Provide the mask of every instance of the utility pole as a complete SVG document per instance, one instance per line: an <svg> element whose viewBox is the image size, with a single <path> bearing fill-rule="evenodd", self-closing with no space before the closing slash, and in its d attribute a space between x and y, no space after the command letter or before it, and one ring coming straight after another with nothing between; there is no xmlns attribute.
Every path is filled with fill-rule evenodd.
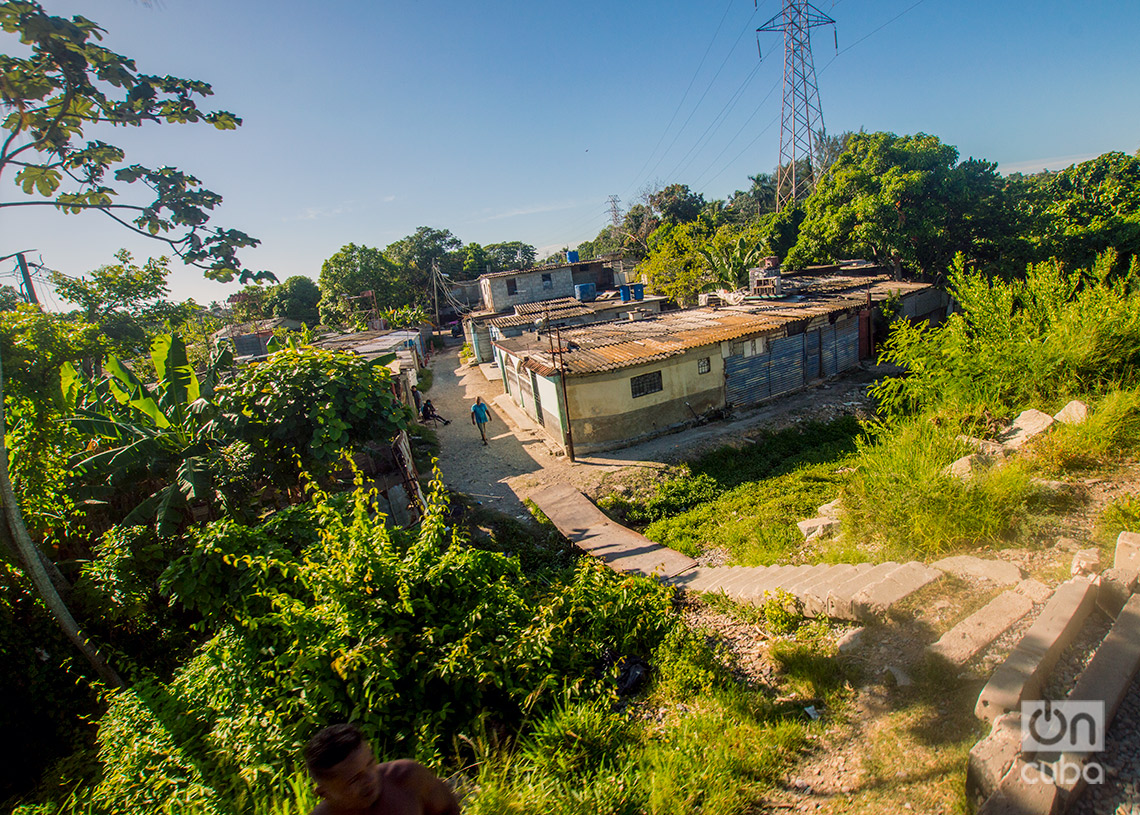
<svg viewBox="0 0 1140 815"><path fill-rule="evenodd" d="M440 325L438 299L439 277L440 273L439 271L438 258L433 258L432 263L432 279L434 304L435 326L438 331Z"/></svg>
<svg viewBox="0 0 1140 815"><path fill-rule="evenodd" d="M813 187L816 132L823 130L824 126L810 41L810 28L826 25L835 25L835 21L806 0L784 0L783 10L758 28L757 32L783 32L785 48L779 165L777 173L776 212L807 196ZM797 166L803 161L806 167Z"/></svg>

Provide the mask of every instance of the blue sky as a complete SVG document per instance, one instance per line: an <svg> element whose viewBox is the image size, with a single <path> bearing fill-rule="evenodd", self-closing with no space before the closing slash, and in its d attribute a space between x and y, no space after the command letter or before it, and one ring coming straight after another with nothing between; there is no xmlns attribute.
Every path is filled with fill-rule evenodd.
<svg viewBox="0 0 1140 815"><path fill-rule="evenodd" d="M545 252L592 238L608 220L608 195L629 206L649 183L686 183L712 199L748 186L747 175L773 169L778 156L782 43L777 34L759 35L764 59L758 66L756 28L779 10L780 0L684 0L554 3L489 0L478 3L325 0L321 3L201 0L158 0L150 7L131 0L44 0L51 13L88 16L106 29L105 45L137 60L140 71L201 79L214 85L210 107L230 110L245 119L238 131L221 132L204 125L149 127L105 136L128 149L128 161L174 165L197 176L225 199L213 222L258 236L263 245L241 256L249 268L317 277L323 260L349 241L382 247L424 225L449 229L465 242L525 241ZM1140 9L1125 0L1082 3L955 0L816 0L838 23L838 55L830 28L815 29L813 48L825 121L830 132L859 129L933 133L968 156L996 161L1003 172L1057 168L1111 150L1136 151L1140 140ZM7 209L0 224L0 254L34 248L46 265L76 275L111 261L114 250L126 246L140 258L162 253L162 246L130 235L94 213L77 216ZM220 301L238 286L216 284L176 262L171 280L175 297ZM0 201L20 195L6 176Z"/></svg>

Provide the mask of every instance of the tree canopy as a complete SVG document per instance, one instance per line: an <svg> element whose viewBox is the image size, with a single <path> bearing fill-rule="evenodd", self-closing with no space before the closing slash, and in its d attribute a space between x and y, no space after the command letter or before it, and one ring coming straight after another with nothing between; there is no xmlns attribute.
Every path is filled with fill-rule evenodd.
<svg viewBox="0 0 1140 815"><path fill-rule="evenodd" d="M0 144L0 178L8 172L24 197L14 199L0 198L0 208L50 206L69 214L97 210L130 230L165 242L185 262L203 269L207 277L220 281L272 279L268 272L250 272L241 266L236 251L259 243L241 231L207 225L212 211L223 201L220 195L204 187L196 177L169 166L153 168L127 162L124 149L100 140L83 141L86 128L137 127L147 123L185 124L203 121L221 130L234 130L242 121L229 111L202 111L196 101L212 94L210 85L202 81L140 73L132 60L98 44L105 30L78 14L69 20L47 14L39 3L21 0L0 3L0 27L31 52L26 57L0 53L0 106L6 114L0 127L7 132Z"/></svg>

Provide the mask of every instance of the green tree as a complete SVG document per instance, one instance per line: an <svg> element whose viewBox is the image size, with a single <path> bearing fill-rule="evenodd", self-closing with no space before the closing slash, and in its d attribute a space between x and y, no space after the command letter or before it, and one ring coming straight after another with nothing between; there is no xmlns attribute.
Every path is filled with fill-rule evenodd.
<svg viewBox="0 0 1140 815"><path fill-rule="evenodd" d="M70 214L96 209L136 233L164 241L184 262L204 268L207 277L222 281L271 279L271 274L244 271L235 253L241 248L255 246L258 241L239 231L207 226L210 214L223 200L220 195L201 186L199 180L172 167L148 168L139 164L126 164L125 150L101 140L83 142L85 128L97 127L102 134L109 127L136 127L149 122L175 124L206 122L221 130L235 129L242 121L227 111L200 111L195 98L212 95L212 88L205 82L138 73L134 61L97 44L105 32L96 23L77 15L70 20L49 15L34 1L0 2L0 29L17 36L22 48L5 48L0 57L0 107L8 114L0 125L7 134L0 143L0 177L14 169L13 181L29 199L0 200L0 207L50 206ZM129 190L148 188L149 194L127 201L122 195ZM31 54L22 58L10 54L27 49Z"/></svg>
<svg viewBox="0 0 1140 815"><path fill-rule="evenodd" d="M197 179L172 167L149 168L139 164L127 164L125 150L101 140L84 141L85 134L93 130L103 134L117 127L137 127L147 123L179 124L205 121L222 130L235 129L241 121L229 112L203 112L195 100L212 94L210 86L200 81L138 73L134 61L97 44L104 32L96 23L79 15L69 19L48 15L34 0L0 3L0 29L20 41L0 52L0 106L6 114L0 126L7 133L0 141L0 178L9 172L25 198L0 201L0 209L21 206L49 206L71 215L95 209L130 230L165 242L184 262L201 267L209 278L225 281L238 277L244 282L273 278L267 272L253 273L242 268L236 252L258 242L240 231L208 226L211 213L221 202L221 196L203 187ZM0 504L19 564L67 637L84 655L109 686L120 686L122 681L84 637L63 600L26 527L8 473L2 372L0 368L0 475ZM123 193L147 190L129 201Z"/></svg>
<svg viewBox="0 0 1140 815"><path fill-rule="evenodd" d="M537 252L534 246L518 241L488 244L484 249L488 258L492 263L492 272L531 268L535 264L537 257Z"/></svg>
<svg viewBox="0 0 1140 815"><path fill-rule="evenodd" d="M652 291L671 298L684 307L695 305L699 293L717 285L719 280L702 258L699 249L706 245L709 236L707 228L700 220L677 225L665 224L655 231L649 242L649 253L646 259L638 266L638 270L646 275Z"/></svg>
<svg viewBox="0 0 1140 815"><path fill-rule="evenodd" d="M136 265L130 252L124 249L115 254L118 263L101 266L84 278L75 278L52 272L51 279L56 291L62 298L79 306L79 316L88 323L97 325L105 336L108 348L121 355L134 356L143 352L149 347L151 337L159 331L165 320L179 321L182 310L164 299L169 292L166 282L169 272L169 258L149 258L143 266Z"/></svg>
<svg viewBox="0 0 1140 815"><path fill-rule="evenodd" d="M321 294L319 305L321 323L332 325L343 325L350 321L353 311L346 303L345 297L357 297L366 291L372 291L380 308L405 304L407 297L399 293L398 270L395 264L379 249L351 243L342 248L323 263L318 283Z"/></svg>
<svg viewBox="0 0 1140 815"><path fill-rule="evenodd" d="M747 270L758 265L766 250L763 239L758 229L752 229L742 232L727 224L718 231L707 244L694 246L694 250L702 260L711 277L726 288L735 289L748 283Z"/></svg>
<svg viewBox="0 0 1140 815"><path fill-rule="evenodd" d="M296 320L311 326L319 323L319 311L318 307L322 294L318 285L309 276L295 275L288 278L280 284L270 287L266 293L266 308L275 316Z"/></svg>
<svg viewBox="0 0 1140 815"><path fill-rule="evenodd" d="M465 247L465 257L463 265L463 274L465 279L473 279L487 272L487 268L489 261L487 253L483 247L477 243L472 242Z"/></svg>
<svg viewBox="0 0 1140 815"><path fill-rule="evenodd" d="M687 223L697 219L705 205L705 201L703 195L691 191L687 184L672 184L649 196L648 202L660 215L661 220L667 223L676 224Z"/></svg>
<svg viewBox="0 0 1140 815"><path fill-rule="evenodd" d="M431 298L431 279L433 264L438 264L439 271L456 279L461 278L464 258L462 241L448 230L421 226L413 234L391 244L385 248L385 254L397 267L397 275L403 297L401 304L416 305L429 305Z"/></svg>
<svg viewBox="0 0 1140 815"><path fill-rule="evenodd" d="M227 298L232 317L238 324L264 320L270 316L270 311L268 305L268 290L262 286L251 285L242 288Z"/></svg>
<svg viewBox="0 0 1140 815"><path fill-rule="evenodd" d="M0 286L0 312L11 311L16 309L19 304L25 302L19 291L10 285Z"/></svg>
<svg viewBox="0 0 1140 815"><path fill-rule="evenodd" d="M957 165L958 150L927 134L900 137L889 133L861 133L850 136L846 149L804 204L805 218L788 262L797 265L868 254L882 263L890 263L898 276L903 266L927 275L942 275L957 251L973 254L978 240L992 242L992 222L985 219L1001 208L1002 183L994 164L972 161Z"/></svg>

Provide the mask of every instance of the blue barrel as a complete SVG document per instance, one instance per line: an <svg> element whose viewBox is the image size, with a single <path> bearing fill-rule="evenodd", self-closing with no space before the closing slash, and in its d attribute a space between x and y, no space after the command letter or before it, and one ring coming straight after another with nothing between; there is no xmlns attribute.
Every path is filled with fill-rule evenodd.
<svg viewBox="0 0 1140 815"><path fill-rule="evenodd" d="M635 301L639 301L644 299L644 285L640 283L630 285L632 296Z"/></svg>
<svg viewBox="0 0 1140 815"><path fill-rule="evenodd" d="M620 298L623 303L629 302L631 299L631 293L629 285L623 284L619 286Z"/></svg>
<svg viewBox="0 0 1140 815"><path fill-rule="evenodd" d="M576 299L582 302L591 302L595 300L596 296L596 283L584 283L574 285Z"/></svg>
<svg viewBox="0 0 1140 815"><path fill-rule="evenodd" d="M572 263L577 263L579 260L579 252L576 250L571 250L566 253L567 258L567 262Z"/></svg>

